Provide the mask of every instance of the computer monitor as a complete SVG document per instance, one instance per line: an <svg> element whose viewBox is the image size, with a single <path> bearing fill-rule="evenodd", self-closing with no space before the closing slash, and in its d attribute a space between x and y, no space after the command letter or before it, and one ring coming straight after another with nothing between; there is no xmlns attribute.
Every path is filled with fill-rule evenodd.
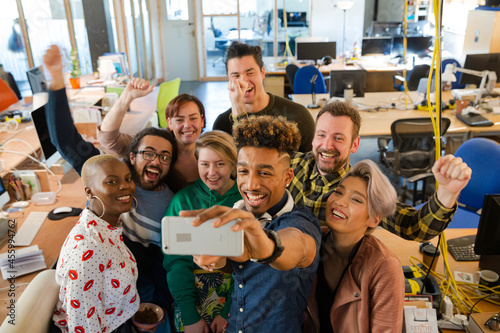
<svg viewBox="0 0 500 333"><path fill-rule="evenodd" d="M344 97L344 89L354 89L354 97L363 97L365 92L366 86L366 70L362 69L358 69L354 70L334 70L330 71L330 97Z"/></svg>
<svg viewBox="0 0 500 333"><path fill-rule="evenodd" d="M307 13L305 12L290 12L286 11L287 17L287 26L290 27L307 27L307 20L306 22ZM280 26L284 28L284 24L283 9L278 9L278 17L281 21L279 22L281 22Z"/></svg>
<svg viewBox="0 0 500 333"><path fill-rule="evenodd" d="M418 55L420 57L426 56L431 45L432 40L432 36L412 36L407 38L407 55L414 54ZM404 49L403 44L403 37L393 37L393 41L392 45L391 56L396 57L402 57Z"/></svg>
<svg viewBox="0 0 500 333"><path fill-rule="evenodd" d="M487 54L468 54L464 64L464 68L479 71L487 70L496 72L497 78L500 78L500 53L491 53ZM462 73L460 84L474 84L479 87L481 81L481 77L476 76Z"/></svg>
<svg viewBox="0 0 500 333"><path fill-rule="evenodd" d="M302 42L300 43L296 43L296 54L297 60L312 60L317 61L315 60L321 59L326 56L331 56L334 60L336 57L336 42Z"/></svg>
<svg viewBox="0 0 500 333"><path fill-rule="evenodd" d="M372 21L371 25L368 32L368 35L373 37L384 36L391 36L400 35L402 30L402 22L386 22Z"/></svg>
<svg viewBox="0 0 500 333"><path fill-rule="evenodd" d="M486 195L484 200L477 233L474 250L476 254L483 255L500 255L500 194L494 195Z"/></svg>
<svg viewBox="0 0 500 333"><path fill-rule="evenodd" d="M392 45L392 37L365 37L362 41L362 52L361 50L362 55L377 54L382 54L386 55L390 54Z"/></svg>
<svg viewBox="0 0 500 333"><path fill-rule="evenodd" d="M34 125L41 145L41 149L43 153L46 165L50 168L62 157L50 140L50 136L46 120L45 109L45 105L31 112L31 117Z"/></svg>
<svg viewBox="0 0 500 333"><path fill-rule="evenodd" d="M48 91L47 86L47 84L45 76L44 76L42 67L40 66L41 67L36 67L32 68L26 72L29 83L33 94L44 92Z"/></svg>

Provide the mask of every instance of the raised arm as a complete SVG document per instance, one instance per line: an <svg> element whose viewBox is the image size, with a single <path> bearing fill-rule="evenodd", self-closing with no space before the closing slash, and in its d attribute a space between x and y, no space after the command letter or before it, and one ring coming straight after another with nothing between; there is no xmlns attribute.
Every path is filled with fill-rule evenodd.
<svg viewBox="0 0 500 333"><path fill-rule="evenodd" d="M105 118L104 118L100 127L101 131L106 132L110 132L119 130L124 117L132 102L136 98L145 96L152 92L155 86L150 84L150 82L139 78L133 78L126 87L120 96L117 102L112 106L111 110L107 113Z"/></svg>
<svg viewBox="0 0 500 333"><path fill-rule="evenodd" d="M46 119L51 141L63 158L69 162L80 175L82 166L88 158L100 154L100 151L92 144L84 140L75 127L71 114L65 90L62 69L62 62L59 49L56 45L52 45L46 52L44 56L44 63L52 78L49 93L49 98L46 107Z"/></svg>
<svg viewBox="0 0 500 333"><path fill-rule="evenodd" d="M434 165L432 170L435 177L439 184L438 190L434 194L419 210L403 203L398 203L395 215L393 217L382 220L381 226L393 233L403 238L420 242L431 239L440 234L448 225L451 221L456 209L457 200L461 191L467 184L471 176L471 169L459 158L452 155L448 155L439 159Z"/></svg>

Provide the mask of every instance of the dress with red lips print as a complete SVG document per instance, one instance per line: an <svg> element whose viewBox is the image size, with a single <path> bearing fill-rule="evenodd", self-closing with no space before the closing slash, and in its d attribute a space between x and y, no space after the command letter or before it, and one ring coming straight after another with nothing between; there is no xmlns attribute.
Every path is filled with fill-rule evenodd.
<svg viewBox="0 0 500 333"><path fill-rule="evenodd" d="M74 226L61 250L56 272L56 280L60 287L59 299L53 314L53 319L56 325L64 332L110 332L117 328L127 320L138 310L140 301L136 290L137 266L134 257L123 242L121 227L114 228L85 208L81 215L79 222Z"/></svg>

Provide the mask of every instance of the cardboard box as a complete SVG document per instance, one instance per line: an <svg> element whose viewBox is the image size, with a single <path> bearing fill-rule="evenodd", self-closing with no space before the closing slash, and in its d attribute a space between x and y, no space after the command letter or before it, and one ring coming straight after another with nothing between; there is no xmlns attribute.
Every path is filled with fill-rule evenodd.
<svg viewBox="0 0 500 333"><path fill-rule="evenodd" d="M499 331L494 331L490 329L486 326L484 325L487 320L496 314L498 313L496 312L486 312L484 313L474 313L470 316L469 321L468 329L470 333L481 333L485 332L490 333L498 332Z"/></svg>

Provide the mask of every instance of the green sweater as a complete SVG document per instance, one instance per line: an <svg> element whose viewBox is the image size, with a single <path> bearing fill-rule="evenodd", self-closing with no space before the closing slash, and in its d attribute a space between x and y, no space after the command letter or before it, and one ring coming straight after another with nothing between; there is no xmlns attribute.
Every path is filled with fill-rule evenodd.
<svg viewBox="0 0 500 333"><path fill-rule="evenodd" d="M198 322L201 318L196 307L196 289L194 288L195 280L193 270L200 269L193 261L192 256L169 255L165 255L163 264L167 272L167 280L170 291L181 311L183 324L190 325ZM194 184L187 187L177 192L171 201L165 216L177 216L181 210L188 210L208 208L217 205L232 207L234 203L242 199L236 183L222 196L215 191L211 190L203 183L201 179L197 179ZM223 311L219 314L224 318L227 319L231 303L232 281L231 286Z"/></svg>

